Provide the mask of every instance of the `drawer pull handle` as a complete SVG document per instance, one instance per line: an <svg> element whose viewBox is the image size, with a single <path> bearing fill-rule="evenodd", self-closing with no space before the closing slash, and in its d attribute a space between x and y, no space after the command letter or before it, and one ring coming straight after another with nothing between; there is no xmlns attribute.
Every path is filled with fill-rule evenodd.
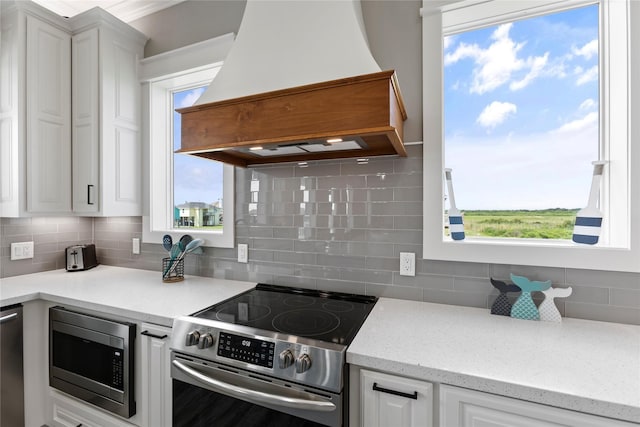
<svg viewBox="0 0 640 427"><path fill-rule="evenodd" d="M162 335L162 336L150 333L148 330L144 330L146 331L143 331L139 334L143 335L158 339L164 339L168 337L168 335Z"/></svg>
<svg viewBox="0 0 640 427"><path fill-rule="evenodd" d="M398 391L385 388L381 387L379 387L377 383L374 382L373 386L373 390L385 393L403 397L412 399L417 400L418 396L418 392L414 390L413 394Z"/></svg>

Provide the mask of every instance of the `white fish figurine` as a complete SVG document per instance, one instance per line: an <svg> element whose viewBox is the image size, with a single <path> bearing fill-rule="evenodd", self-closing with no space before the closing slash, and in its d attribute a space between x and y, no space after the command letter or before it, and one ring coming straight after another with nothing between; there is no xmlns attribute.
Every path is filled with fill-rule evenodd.
<svg viewBox="0 0 640 427"><path fill-rule="evenodd" d="M570 296L572 292L572 287L566 288L551 288L541 291L545 296L545 298L538 308L541 321L561 322L562 318L554 302L554 298L562 298Z"/></svg>

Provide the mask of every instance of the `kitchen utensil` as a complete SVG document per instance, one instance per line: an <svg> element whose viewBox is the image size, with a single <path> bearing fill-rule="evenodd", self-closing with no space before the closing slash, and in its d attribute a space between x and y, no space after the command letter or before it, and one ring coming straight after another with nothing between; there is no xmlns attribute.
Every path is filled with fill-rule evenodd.
<svg viewBox="0 0 640 427"><path fill-rule="evenodd" d="M599 196L601 178L603 173L604 165L608 163L607 161L593 161L594 168L590 192L587 206L577 212L574 228L572 240L577 243L594 245L598 242L602 221L602 213L597 207L597 203Z"/></svg>
<svg viewBox="0 0 640 427"><path fill-rule="evenodd" d="M171 274L178 264L184 257L188 253L192 252L201 246L205 241L201 239L193 239L190 235L186 235L179 241L179 247L183 248L176 258L172 260L167 270L162 277L166 277ZM188 241L188 242L184 247L182 244Z"/></svg>
<svg viewBox="0 0 640 427"><path fill-rule="evenodd" d="M184 235L180 238L179 243L180 246L183 253L185 251L187 246L193 239L193 237L187 234L188 235Z"/></svg>
<svg viewBox="0 0 640 427"><path fill-rule="evenodd" d="M172 247L173 243L171 235L167 235L169 234L163 236L163 247L166 251L170 252Z"/></svg>
<svg viewBox="0 0 640 427"><path fill-rule="evenodd" d="M465 237L463 219L461 212L457 209L455 199L452 182L452 178L451 173L452 169L446 167L445 172L445 177L447 184L450 207L448 213L450 234L453 240L463 240Z"/></svg>
<svg viewBox="0 0 640 427"><path fill-rule="evenodd" d="M174 244L171 248L170 255L170 261L167 267L163 273L163 277L166 277L173 266L176 259L180 254L182 251L182 249L180 245L180 242Z"/></svg>

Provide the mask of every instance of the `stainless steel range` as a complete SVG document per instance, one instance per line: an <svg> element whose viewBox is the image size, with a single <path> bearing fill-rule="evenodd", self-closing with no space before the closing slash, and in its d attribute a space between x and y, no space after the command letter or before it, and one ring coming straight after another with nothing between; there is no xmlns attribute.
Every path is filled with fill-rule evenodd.
<svg viewBox="0 0 640 427"><path fill-rule="evenodd" d="M256 288L194 314L176 319L173 326L171 375L173 379L173 426L215 426L342 426L347 418L348 372L346 365L346 350L376 302L376 297L300 289L260 284Z"/></svg>

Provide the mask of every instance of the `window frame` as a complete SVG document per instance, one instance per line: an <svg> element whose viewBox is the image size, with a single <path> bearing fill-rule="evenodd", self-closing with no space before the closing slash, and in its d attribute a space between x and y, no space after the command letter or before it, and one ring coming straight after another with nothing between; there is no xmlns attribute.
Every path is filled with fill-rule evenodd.
<svg viewBox="0 0 640 427"><path fill-rule="evenodd" d="M141 60L141 74L143 78L143 103L145 136L145 157L149 161L144 165L145 191L148 197L143 218L143 243L162 243L163 235L170 234L175 242L181 235L188 234L195 238L203 238L205 247L233 248L235 243L235 229L234 166L223 164L223 204L225 219L222 232L173 227L173 92L210 84L222 65L224 59L233 41L233 33L207 41Z"/></svg>
<svg viewBox="0 0 640 427"><path fill-rule="evenodd" d="M631 122L632 98L638 102L637 88L634 99L631 93L630 77L634 59L629 55L633 48L631 34L631 13L637 19L638 11L634 11L627 0L563 0L479 1L475 0L443 1L423 0L423 100L424 198L423 258L427 259L591 269L640 272L640 197L632 191L633 175L637 176L640 169L640 156L631 149L631 140L639 125ZM469 30L596 3L600 3L600 77L604 83L600 83L600 143L601 157L615 167L610 169L604 178L601 205L605 212L617 212L621 219L606 222L600 238L609 245L583 245L557 240L529 239L467 238L463 242L443 239L444 217L444 201L443 170L444 166L443 101L443 35ZM611 64L616 64L616 79L610 79ZM456 13L455 26L447 14Z"/></svg>

